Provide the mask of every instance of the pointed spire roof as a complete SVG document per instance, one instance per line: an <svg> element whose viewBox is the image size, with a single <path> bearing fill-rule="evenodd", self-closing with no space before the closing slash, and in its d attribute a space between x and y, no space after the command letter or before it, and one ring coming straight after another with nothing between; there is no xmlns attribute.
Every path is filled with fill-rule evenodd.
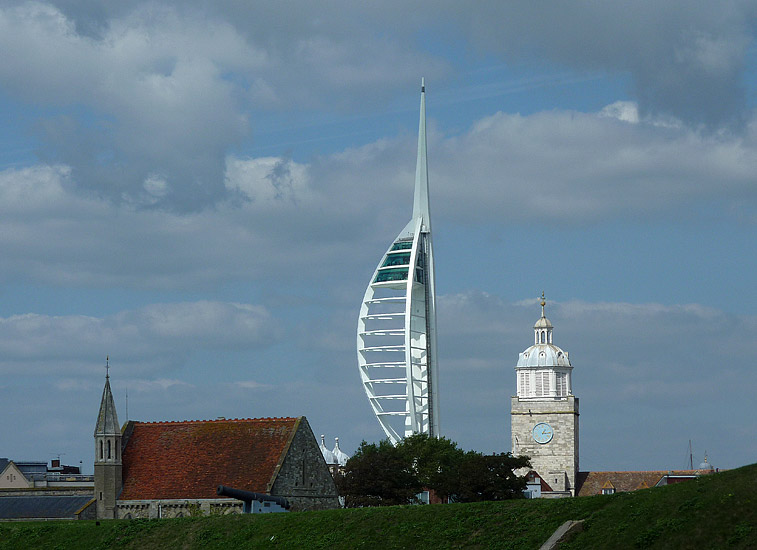
<svg viewBox="0 0 757 550"><path fill-rule="evenodd" d="M107 357L106 360L106 381L104 386L98 418L95 430L95 435L120 435L121 431L117 416L117 413L109 381L109 365Z"/></svg>
<svg viewBox="0 0 757 550"><path fill-rule="evenodd" d="M423 230L427 232L431 230L429 207L429 201L426 132L425 95L425 79L422 78L420 108L420 114L416 173L414 197L413 216L414 221L419 217L423 217Z"/></svg>

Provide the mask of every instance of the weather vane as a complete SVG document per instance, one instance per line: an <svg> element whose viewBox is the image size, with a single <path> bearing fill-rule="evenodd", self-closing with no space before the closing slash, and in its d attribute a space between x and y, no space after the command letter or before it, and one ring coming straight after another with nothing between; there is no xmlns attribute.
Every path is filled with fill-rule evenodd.
<svg viewBox="0 0 757 550"><path fill-rule="evenodd" d="M109 357L110 356L106 355L106 367L105 365L106 371L106 378L109 378Z"/></svg>

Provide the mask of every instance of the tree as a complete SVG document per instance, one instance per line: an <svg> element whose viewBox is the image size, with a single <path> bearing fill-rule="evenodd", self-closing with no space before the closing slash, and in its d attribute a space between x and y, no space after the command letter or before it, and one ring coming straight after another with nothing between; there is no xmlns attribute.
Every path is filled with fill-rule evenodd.
<svg viewBox="0 0 757 550"><path fill-rule="evenodd" d="M523 498L526 487L525 477L516 475L513 471L530 466L529 457L513 457L511 453L505 453L490 455L484 455L470 450L459 464L458 491L455 495L455 500L459 502L467 502L511 499L516 498Z"/></svg>
<svg viewBox="0 0 757 550"><path fill-rule="evenodd" d="M436 438L423 434L417 434L406 438L395 447L387 440L372 444L363 441L357 451L347 463L343 476L337 479L338 488L348 507L405 504L409 504L417 501L416 495L425 489L433 490L440 498L466 502L485 500L499 500L522 497L526 486L524 478L515 475L514 470L529 466L528 457L514 457L509 453L486 455L473 451L466 452L459 448L455 442L442 437Z"/></svg>
<svg viewBox="0 0 757 550"><path fill-rule="evenodd" d="M350 507L375 506L406 504L414 502L415 496L422 490L422 486L414 472L412 462L409 456L393 445L386 439L376 444L363 441L357 451L347 462L343 476L337 478L337 483L340 494L345 498L345 506Z"/></svg>
<svg viewBox="0 0 757 550"><path fill-rule="evenodd" d="M411 461L413 472L417 477L420 484L423 488L432 490L443 500L456 493L458 489L459 479L459 465L467 453L458 447L456 443L444 437L435 438L426 434L414 434L401 441L396 447Z"/></svg>

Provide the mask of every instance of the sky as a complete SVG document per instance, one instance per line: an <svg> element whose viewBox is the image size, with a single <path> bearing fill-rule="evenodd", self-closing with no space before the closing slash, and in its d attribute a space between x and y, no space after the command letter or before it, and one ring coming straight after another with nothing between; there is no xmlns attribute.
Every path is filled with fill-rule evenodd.
<svg viewBox="0 0 757 550"><path fill-rule="evenodd" d="M757 454L755 390L757 386L757 242L757 5L749 1L530 2L356 2L123 1L66 0L35 2L3 1L0 5L0 413L0 456L18 460L61 460L93 471L93 433L109 355L111 383L121 422L305 415L314 431L351 454L361 442L384 437L361 387L355 350L357 318L364 289L387 246L411 217L421 76L426 80L429 179L436 263L441 432L467 450L510 451L509 412L518 354L531 344L543 290L556 344L571 354L574 393L580 400L580 470L681 469L692 459L728 469L755 462Z"/></svg>

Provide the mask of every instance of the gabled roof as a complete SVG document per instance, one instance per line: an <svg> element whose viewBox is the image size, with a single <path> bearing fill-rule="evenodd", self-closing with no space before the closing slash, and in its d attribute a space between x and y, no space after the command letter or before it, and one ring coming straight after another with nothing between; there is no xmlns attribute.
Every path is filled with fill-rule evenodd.
<svg viewBox="0 0 757 550"><path fill-rule="evenodd" d="M111 390L108 376L106 376L106 382L103 391L99 413L94 435L120 435L121 431L118 421L116 409Z"/></svg>
<svg viewBox="0 0 757 550"><path fill-rule="evenodd" d="M655 486L665 475L678 476L693 476L702 473L696 470L670 471L616 471L594 472L579 472L577 476L577 496L584 496L601 494L603 488L614 488L618 492L628 492Z"/></svg>
<svg viewBox="0 0 757 550"><path fill-rule="evenodd" d="M270 490L287 453L292 439L300 424L301 418L269 418L147 423L129 421L124 431L123 468L123 490L118 500L202 498L216 498L216 487L221 484L238 489L265 493Z"/></svg>

